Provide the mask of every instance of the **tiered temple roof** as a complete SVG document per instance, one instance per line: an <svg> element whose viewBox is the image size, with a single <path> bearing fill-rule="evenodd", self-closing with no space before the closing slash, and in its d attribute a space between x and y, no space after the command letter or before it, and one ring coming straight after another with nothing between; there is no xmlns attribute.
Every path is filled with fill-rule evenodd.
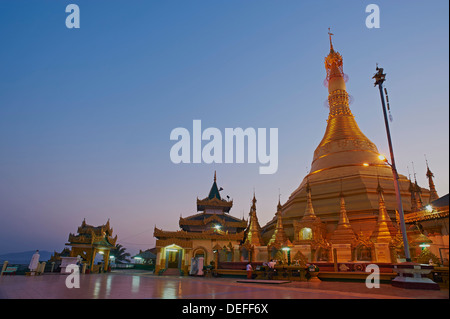
<svg viewBox="0 0 450 319"><path fill-rule="evenodd" d="M434 201L429 204L431 206L422 208L422 210L405 214L405 222L410 224L423 221L436 219L449 218L449 194L448 194Z"/></svg>
<svg viewBox="0 0 450 319"><path fill-rule="evenodd" d="M233 200L226 200L221 198L220 192L222 188L219 189L217 185L216 172L214 174L214 181L209 193L208 197L201 199L197 199L197 211L204 211L213 210L223 212L229 212L233 204Z"/></svg>
<svg viewBox="0 0 450 319"><path fill-rule="evenodd" d="M158 239L158 246L164 245L166 242L177 243L182 247L187 247L192 245L191 239L200 239L217 240L215 239L241 241L244 239L244 231L247 226L247 221L232 216L228 213L232 206L233 202L222 199L220 195L221 188L217 186L216 172L215 171L213 184L207 197L202 200L197 199L197 209L202 212L184 218L180 216L179 222L180 230L176 231L166 231L156 228L155 226L153 236Z"/></svg>
<svg viewBox="0 0 450 319"><path fill-rule="evenodd" d="M117 234L114 238L112 237L113 229L110 227L109 218L106 224L100 226L96 226L88 225L84 219L80 227L78 227L77 234L70 233L68 241L70 245L83 244L93 245L95 246L114 247L117 240Z"/></svg>

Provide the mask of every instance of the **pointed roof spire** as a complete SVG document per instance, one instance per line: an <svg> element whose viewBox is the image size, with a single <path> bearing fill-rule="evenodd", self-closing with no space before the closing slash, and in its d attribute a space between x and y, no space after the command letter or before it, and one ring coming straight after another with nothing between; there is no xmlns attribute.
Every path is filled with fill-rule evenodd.
<svg viewBox="0 0 450 319"><path fill-rule="evenodd" d="M345 200L343 194L341 190L340 197L340 212L339 221L337 227L334 231L331 237L331 242L336 243L344 243L349 244L356 240L356 236L350 224L347 214L345 204Z"/></svg>
<svg viewBox="0 0 450 319"><path fill-rule="evenodd" d="M328 28L328 32L330 44L330 52L334 52L333 46L332 43L332 35L335 35L332 33L331 32L330 28Z"/></svg>
<svg viewBox="0 0 450 319"><path fill-rule="evenodd" d="M280 189L278 189L278 198L277 211L281 211L282 207L281 202L280 203L281 199L281 196Z"/></svg>
<svg viewBox="0 0 450 319"><path fill-rule="evenodd" d="M245 232L245 239L244 243L246 243L257 246L263 246L264 242L261 235L261 229L256 213L256 201L255 192L252 200L252 204L249 215L249 221L248 226Z"/></svg>
<svg viewBox="0 0 450 319"><path fill-rule="evenodd" d="M377 174L377 183L378 181L377 190L377 194L378 192L380 196L381 195L382 198L383 196L384 189L381 187L378 173ZM384 202L384 199L383 200Z"/></svg>
<svg viewBox="0 0 450 319"><path fill-rule="evenodd" d="M426 160L426 155L425 158L427 167L427 171L426 175L428 179L429 183L430 195L429 199L429 203L439 198L438 194L437 193L433 179L434 175L429 168L427 158Z"/></svg>
<svg viewBox="0 0 450 319"><path fill-rule="evenodd" d="M411 179L410 177L410 182L409 189L411 196L411 212L415 212L421 209L423 205L422 204L421 194L421 190L417 183L416 175L413 162L411 162L413 166L414 184ZM409 173L409 167L408 169L408 175Z"/></svg>
<svg viewBox="0 0 450 319"><path fill-rule="evenodd" d="M325 59L325 66L327 73L326 81L328 81L329 93L337 89L343 90L347 89L345 87L343 67L343 59L340 53L334 50L332 42L332 37L333 33L330 33L330 27L328 32L330 44L330 51L328 55ZM340 83L335 82L334 84L330 83L333 78Z"/></svg>
<svg viewBox="0 0 450 319"><path fill-rule="evenodd" d="M416 194L414 185L413 184L410 178L409 183L409 190L411 197L410 202L411 200L411 211L413 212L418 211L417 199L416 198L415 194Z"/></svg>
<svg viewBox="0 0 450 319"><path fill-rule="evenodd" d="M370 238L374 242L390 242L392 239L391 233L389 227L392 223L387 211L384 200L383 189L380 184L379 177L378 179L378 185L377 189L379 201L379 212L376 226Z"/></svg>
<svg viewBox="0 0 450 319"><path fill-rule="evenodd" d="M347 228L351 226L350 225L346 210L345 198L341 190L340 197L340 215L339 219L338 226L340 225Z"/></svg>
<svg viewBox="0 0 450 319"><path fill-rule="evenodd" d="M268 246L272 246L272 245L276 246L280 248L283 246L288 246L292 245L285 232L282 221L281 207L280 202L279 202L277 206L277 223L276 228L272 236L267 245Z"/></svg>
<svg viewBox="0 0 450 319"><path fill-rule="evenodd" d="M207 209L221 210L223 212L229 212L233 204L233 200L229 200L229 196L227 196L228 200L222 199L220 193L223 189L221 186L220 189L217 185L217 179L216 172L215 170L213 184L209 192L208 196L202 199L197 198L197 211L202 211L206 212Z"/></svg>
<svg viewBox="0 0 450 319"><path fill-rule="evenodd" d="M217 181L216 174L216 170L214 173L214 179L213 184L210 190L208 197L210 199L216 198L220 200L221 199L220 192L219 188L218 187L216 181Z"/></svg>
<svg viewBox="0 0 450 319"><path fill-rule="evenodd" d="M251 209L255 211L256 211L256 205L257 199L256 201L255 191L253 194L252 204Z"/></svg>
<svg viewBox="0 0 450 319"><path fill-rule="evenodd" d="M316 218L316 217L312 203L311 190L310 184L309 183L309 179L307 179L306 191L307 193L307 203L303 219L308 218Z"/></svg>

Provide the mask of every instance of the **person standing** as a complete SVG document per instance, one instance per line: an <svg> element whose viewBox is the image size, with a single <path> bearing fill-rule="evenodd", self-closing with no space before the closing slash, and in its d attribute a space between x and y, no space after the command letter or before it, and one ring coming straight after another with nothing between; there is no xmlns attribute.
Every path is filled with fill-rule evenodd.
<svg viewBox="0 0 450 319"><path fill-rule="evenodd" d="M269 270L268 277L270 279L272 279L275 271L275 263L273 259L268 263Z"/></svg>
<svg viewBox="0 0 450 319"><path fill-rule="evenodd" d="M247 273L247 279L252 279L252 273L253 269L251 264L250 261L247 265L246 269Z"/></svg>

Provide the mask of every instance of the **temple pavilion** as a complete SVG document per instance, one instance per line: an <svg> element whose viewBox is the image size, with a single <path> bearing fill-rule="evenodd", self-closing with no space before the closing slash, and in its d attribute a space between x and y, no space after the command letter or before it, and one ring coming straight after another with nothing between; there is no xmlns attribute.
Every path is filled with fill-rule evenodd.
<svg viewBox="0 0 450 319"><path fill-rule="evenodd" d="M117 235L112 238L113 230L110 225L109 218L106 224L98 226L94 226L87 224L85 218L77 230L77 234L70 233L66 245L70 247L70 257L75 257L80 256L83 260L83 262L87 264L88 268L91 272L95 272L99 271L99 265L95 265L95 258L97 254L103 255L103 270L107 270L109 265L110 250L115 248L115 246L117 239Z"/></svg>
<svg viewBox="0 0 450 319"><path fill-rule="evenodd" d="M223 199L220 194L220 190L217 185L216 173L215 172L213 184L207 197L200 199L197 198L197 214L192 215L185 218L180 217L179 222L180 230L176 231L165 231L155 227L153 236L157 238L156 243L157 258L156 263L155 272L168 269L179 269L184 275L189 273L192 258L198 259L202 257L203 265L210 265L212 262L217 264L219 260L226 261L236 261L240 260L240 245L244 237L244 232L247 227L247 220L232 217L229 213L234 201Z"/></svg>

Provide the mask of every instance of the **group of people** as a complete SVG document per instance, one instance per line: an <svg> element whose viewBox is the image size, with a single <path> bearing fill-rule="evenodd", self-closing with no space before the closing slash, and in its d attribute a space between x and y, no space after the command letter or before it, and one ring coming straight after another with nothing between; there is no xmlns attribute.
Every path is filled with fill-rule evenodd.
<svg viewBox="0 0 450 319"><path fill-rule="evenodd" d="M271 279L272 279L275 271L276 260L275 262L273 259L266 263L263 263L263 266L267 266L268 268L268 278ZM251 262L249 262L246 267L247 275L247 279L254 279L253 276L253 268Z"/></svg>

